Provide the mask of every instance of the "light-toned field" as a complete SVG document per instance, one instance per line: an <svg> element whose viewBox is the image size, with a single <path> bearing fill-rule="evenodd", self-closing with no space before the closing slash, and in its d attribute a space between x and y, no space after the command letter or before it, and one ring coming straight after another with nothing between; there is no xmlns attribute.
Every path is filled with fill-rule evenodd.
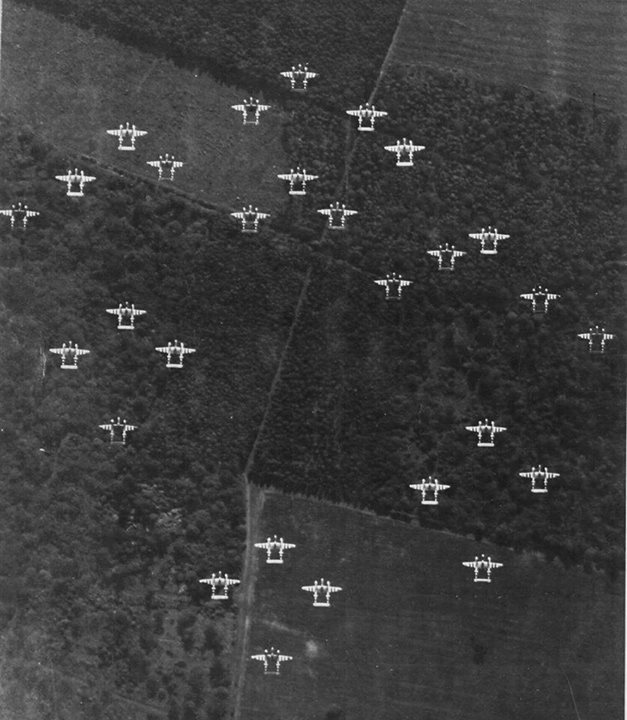
<svg viewBox="0 0 627 720"><path fill-rule="evenodd" d="M313 500L260 491L265 496L256 542L276 533L297 544L296 550L287 551L285 565L267 565L262 551L256 549L257 576L252 614L249 654L273 645L295 659L281 666L281 676L264 676L261 663L248 661L242 705L242 718L312 720L322 718L457 720L577 718L569 686L570 682L580 717L593 720L619 716L622 705L622 637L616 633L622 610L621 588L606 588L604 579L499 548ZM473 584L471 571L460 564L483 551L505 565L494 572L492 584ZM322 576L345 589L332 596L331 608L313 608L311 595L299 589Z"/></svg>
<svg viewBox="0 0 627 720"><path fill-rule="evenodd" d="M471 0L461 3L456 0L408 0L402 18L392 60L420 67L433 67L472 75L486 81L524 85L562 99L572 97L591 104L594 91L598 104L627 116L627 43L627 4L620 0L545 0L536 3L531 0Z"/></svg>
<svg viewBox="0 0 627 720"><path fill-rule="evenodd" d="M59 21L51 15L5 0L3 11L0 112L15 117L19 125L30 126L37 134L68 153L68 160L83 153L148 178L156 178L156 171L144 163L166 152L187 163L177 173L174 185L208 202L238 208L245 202L273 210L285 199L285 189L275 174L290 169L279 140L284 115L273 108L264 114L259 126L243 126L241 115L229 107L248 96L247 91L219 84L208 76L177 68L171 61L151 56L117 42ZM104 132L128 121L150 133L138 139L136 152L118 152L116 139Z"/></svg>

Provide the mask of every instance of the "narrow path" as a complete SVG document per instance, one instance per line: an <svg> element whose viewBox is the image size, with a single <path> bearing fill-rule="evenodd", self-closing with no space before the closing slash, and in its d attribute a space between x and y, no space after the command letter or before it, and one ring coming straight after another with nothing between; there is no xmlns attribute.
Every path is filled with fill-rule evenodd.
<svg viewBox="0 0 627 720"><path fill-rule="evenodd" d="M309 264L295 308L293 320L276 369L269 391L265 409L242 475L245 499L246 521L246 547L243 560L242 577L238 599L239 609L238 637L235 643L231 691L233 720L241 720L241 711L249 649L249 640L257 567L257 557L253 552L255 539L258 535L257 529L265 499L265 490L250 483L249 476L253 467L260 441L265 430L271 411L274 397L282 377L284 365L307 294L313 271L313 264ZM347 122L346 137L346 150L343 175L338 185L336 196L348 190L348 180L359 136L352 137L351 125ZM368 102L372 103L390 60L407 4L406 0L393 36ZM326 225L321 237L321 243L327 237L328 230Z"/></svg>

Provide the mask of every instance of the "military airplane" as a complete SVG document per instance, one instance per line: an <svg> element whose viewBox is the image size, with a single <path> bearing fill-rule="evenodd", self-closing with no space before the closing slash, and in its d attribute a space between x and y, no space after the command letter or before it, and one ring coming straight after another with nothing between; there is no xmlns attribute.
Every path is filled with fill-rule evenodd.
<svg viewBox="0 0 627 720"><path fill-rule="evenodd" d="M126 437L128 433L137 429L137 426L128 424L125 419L122 421L118 415L117 420L111 419L109 423L99 425L100 428L110 433L110 444L126 444Z"/></svg>
<svg viewBox="0 0 627 720"><path fill-rule="evenodd" d="M481 246L480 253L485 254L497 254L498 240L508 239L510 235L498 233L497 229L489 226L487 232L483 227L480 233L469 233L470 238L481 240Z"/></svg>
<svg viewBox="0 0 627 720"><path fill-rule="evenodd" d="M531 301L532 305L532 312L535 314L546 314L548 310L549 301L557 299L561 296L557 294L549 293L546 289L536 285L530 293L519 294L522 299Z"/></svg>
<svg viewBox="0 0 627 720"><path fill-rule="evenodd" d="M251 655L251 659L263 662L264 666L264 674L269 675L280 675L280 663L293 660L292 656L282 654L272 646L269 651L266 648L262 654Z"/></svg>
<svg viewBox="0 0 627 720"><path fill-rule="evenodd" d="M110 308L106 309L106 312L113 315L117 315L118 319L117 330L134 330L134 320L136 316L140 316L146 314L145 310L135 308L134 304L130 304L126 301L123 307L121 302L117 308Z"/></svg>
<svg viewBox="0 0 627 720"><path fill-rule="evenodd" d="M503 563L493 562L489 556L487 557L482 553L481 558L475 557L474 561L467 561L462 563L465 567L470 567L474 569L474 582L491 582L491 572L493 568L498 568L503 566ZM485 570L485 575L480 578L480 571L482 571Z"/></svg>
<svg viewBox="0 0 627 720"><path fill-rule="evenodd" d="M429 476L427 480L423 479L419 484L410 484L409 487L420 491L422 495L422 499L421 504L428 505L438 505L438 493L443 490L450 489L449 485L439 483L439 481Z"/></svg>
<svg viewBox="0 0 627 720"><path fill-rule="evenodd" d="M220 570L217 575L213 572L209 578L203 578L199 579L200 583L211 585L211 599L221 600L228 599L228 587L232 585L237 585L241 581L237 579L229 578L228 574L223 575Z"/></svg>
<svg viewBox="0 0 627 720"><path fill-rule="evenodd" d="M384 146L384 150L396 153L396 166L414 166L413 157L414 153L419 152L425 149L426 146L414 145L412 141L407 141L407 139L403 137L402 141L398 141L393 145Z"/></svg>
<svg viewBox="0 0 627 720"><path fill-rule="evenodd" d="M467 252L455 250L455 246L450 247L447 242L444 247L441 244L437 250L428 250L427 252L432 256L437 257L438 261L438 271L453 271L456 258L464 256Z"/></svg>
<svg viewBox="0 0 627 720"><path fill-rule="evenodd" d="M270 108L270 106L259 103L259 101L251 97L247 100L244 100L242 104L232 105L231 107L235 110L243 113L243 125L258 125L261 112L266 111Z"/></svg>
<svg viewBox="0 0 627 720"><path fill-rule="evenodd" d="M133 151L136 149L135 144L137 137L145 136L148 132L137 129L135 125L131 125L127 121L125 126L121 124L118 129L106 130L107 134L117 136L119 141L118 150L125 151ZM130 140L130 144L123 141L127 138Z"/></svg>
<svg viewBox="0 0 627 720"><path fill-rule="evenodd" d="M280 75L290 80L291 90L299 92L304 92L307 88L309 80L314 79L319 74L309 71L307 65L303 65L299 63L297 66L292 66L291 70L280 72Z"/></svg>
<svg viewBox="0 0 627 720"><path fill-rule="evenodd" d="M251 204L247 208L243 207L241 212L234 212L230 213L231 216L241 221L242 225L242 232L247 233L258 233L258 228L259 220L265 219L271 216L267 213L259 212L257 208L253 208Z"/></svg>
<svg viewBox="0 0 627 720"><path fill-rule="evenodd" d="M289 174L278 174L277 177L282 180L289 181L290 185L289 194L294 195L306 195L306 182L308 181L317 179L318 175L310 175L306 173L305 169L301 169L299 165L295 170L291 169Z"/></svg>
<svg viewBox="0 0 627 720"><path fill-rule="evenodd" d="M548 479L559 477L560 473L549 472L547 466L542 469L539 465L538 467L532 466L531 471L519 472L519 477L530 478L531 480L531 493L547 493L548 489L547 485ZM542 487L537 487L536 482L541 479L543 483Z"/></svg>
<svg viewBox="0 0 627 720"><path fill-rule="evenodd" d="M321 578L320 583L316 580L313 585L302 586L302 590L313 593L313 606L320 607L330 607L330 597L331 593L342 591L342 588L337 586L332 586L330 582ZM322 593L326 596L324 600L319 601L318 596Z"/></svg>
<svg viewBox="0 0 627 720"><path fill-rule="evenodd" d="M55 176L56 179L67 184L67 190L66 195L72 197L84 197L84 187L85 183L94 181L96 178L93 176L89 176L85 175L83 169L79 172L76 167L73 172L69 169L66 175L59 175ZM72 188L78 186L78 190L73 190Z"/></svg>
<svg viewBox="0 0 627 720"><path fill-rule="evenodd" d="M147 164L158 169L158 180L167 179L173 182L175 170L182 167L184 163L180 161L176 161L174 157L167 153L164 155L159 155L159 160L147 161ZM163 177L163 171L169 171L169 177Z"/></svg>
<svg viewBox="0 0 627 720"><path fill-rule="evenodd" d="M272 539L268 537L266 542L259 543L255 543L255 548L265 549L267 553L266 564L282 564L284 552L287 549L292 549L296 547L296 544L284 542L283 538L278 538L275 534ZM278 550L278 557L272 557L273 550Z"/></svg>
<svg viewBox="0 0 627 720"><path fill-rule="evenodd" d="M346 217L357 214L357 211L348 209L343 203L340 207L340 203L336 201L335 203L326 208L317 210L317 212L328 217L328 228L333 229L341 230L345 229Z"/></svg>
<svg viewBox="0 0 627 720"><path fill-rule="evenodd" d="M603 354L605 351L605 345L607 340L615 339L615 335L604 331L606 330L596 325L588 330L590 332L583 333L579 333L578 337L582 339L588 340L589 346L589 352L593 354Z"/></svg>
<svg viewBox="0 0 627 720"><path fill-rule="evenodd" d="M58 348L50 348L50 352L61 356L61 369L71 369L73 370L77 369L77 365L78 357L89 353L89 350L79 348L76 342L73 347L70 340L67 344L63 343L62 347Z"/></svg>
<svg viewBox="0 0 627 720"><path fill-rule="evenodd" d="M183 356L186 354L190 354L197 351L193 348L186 347L181 341L180 345L175 338L174 343L168 342L168 346L156 347L155 350L159 352L167 354L166 365L167 368L183 368ZM174 361L172 358L173 354L175 357ZM176 360L176 356L178 356L178 361Z"/></svg>
<svg viewBox="0 0 627 720"><path fill-rule="evenodd" d="M21 222L22 226L22 229L26 229L29 218L39 216L39 212L28 209L28 205L23 205L20 201L16 205L12 204L10 209L0 209L0 215L6 216L10 218L10 222L11 230L13 230L16 222Z"/></svg>
<svg viewBox="0 0 627 720"><path fill-rule="evenodd" d="M403 279L401 275L396 276L396 272L391 275L387 274L385 279L378 279L374 280L375 283L385 287L385 300L395 300L400 301L402 293L402 288L411 285L414 281ZM394 292L390 292L391 288Z"/></svg>
<svg viewBox="0 0 627 720"><path fill-rule="evenodd" d="M350 115L358 118L358 131L374 131L374 127L375 119L381 117L385 117L388 113L384 111L379 111L375 109L374 105L370 105L368 102L363 105L360 105L358 109L347 110L346 113ZM368 124L364 125L364 120L369 120Z"/></svg>
<svg viewBox="0 0 627 720"><path fill-rule="evenodd" d="M476 432L478 436L477 446L482 447L494 447L494 434L505 431L505 427L496 426L494 421L489 422L487 418L483 421L479 421L477 425L473 426L466 426L465 429L469 431ZM489 440L483 440L484 434L489 434Z"/></svg>

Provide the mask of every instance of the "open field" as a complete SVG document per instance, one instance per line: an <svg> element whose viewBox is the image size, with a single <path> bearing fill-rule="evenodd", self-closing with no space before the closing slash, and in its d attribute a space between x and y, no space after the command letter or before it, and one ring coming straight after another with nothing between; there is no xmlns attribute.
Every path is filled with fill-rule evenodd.
<svg viewBox="0 0 627 720"><path fill-rule="evenodd" d="M280 144L281 127L285 116L274 107L266 113L258 127L243 126L240 114L230 108L248 95L245 91L218 83L206 75L178 68L172 62L157 58L57 19L51 15L8 0L3 7L2 60L0 99L2 111L66 152L69 158L83 153L102 161L115 164L145 178L156 179L156 171L144 163L167 151L186 163L177 173L174 184L208 202L239 208L246 201L265 209L275 209L284 199L285 191L275 174L290 166ZM116 139L104 132L127 121L150 133L138 139L136 152L118 152Z"/></svg>
<svg viewBox="0 0 627 720"><path fill-rule="evenodd" d="M472 0L462 3L452 0L408 0L402 18L393 60L419 67L429 67L471 75L490 82L524 85L559 99L572 97L591 104L593 91L598 104L627 116L627 93L624 88L627 72L627 5L621 0L545 0L541 3L524 0Z"/></svg>
<svg viewBox="0 0 627 720"><path fill-rule="evenodd" d="M280 677L264 677L260 664L249 660L241 715L248 718L314 720L325 718L402 719L416 716L427 720L568 719L577 717L569 689L570 680L580 717L590 720L621 716L623 637L618 632L622 608L620 588L606 589L603 579L500 548L380 518L354 510L270 491L266 492L256 542L276 532L298 547L286 553L285 565L269 566L260 550L249 653L260 652L271 644L295 658L281 667ZM505 565L494 572L492 585L472 583L472 571L460 563L483 551ZM322 575L345 590L332 596L331 608L312 608L310 595L299 589Z"/></svg>

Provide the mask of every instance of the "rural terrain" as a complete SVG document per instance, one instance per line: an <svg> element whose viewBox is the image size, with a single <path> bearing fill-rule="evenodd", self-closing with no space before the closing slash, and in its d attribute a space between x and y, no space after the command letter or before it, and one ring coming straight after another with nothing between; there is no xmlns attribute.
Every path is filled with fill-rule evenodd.
<svg viewBox="0 0 627 720"><path fill-rule="evenodd" d="M522 554L304 497L259 491L264 496L258 520L259 538L278 533L297 547L286 552L284 565L266 565L263 553L259 552L250 652L260 652L271 644L295 659L281 665L279 676L264 676L261 664L249 660L241 717L276 719L388 718L395 720L415 715L428 720L474 718L576 718L569 683L581 718L615 717L621 714L622 638L614 630L620 625L623 603L620 592L601 591L599 579L576 569L566 570L558 563L549 564L532 554ZM471 571L460 564L483 551L505 564L493 572L492 584L473 584ZM332 596L330 608L313 608L311 595L299 589L322 577L343 588Z"/></svg>
<svg viewBox="0 0 627 720"><path fill-rule="evenodd" d="M499 718L608 718L622 708L624 521L624 180L619 75L623 60L615 38L625 15L607 0L591 25L608 41L605 55L584 30L588 9L579 5L568 20L556 0L545 21L516 2L502 17L487 0L477 0L445 23L431 4L350 0L342 4L270 2L12 0L4 5L1 82L0 204L24 201L41 212L24 233L0 227L1 423L0 703L7 720L110 718L189 720L256 717L337 720L354 717ZM213 604L198 579L220 569L243 580L230 601ZM358 133L344 110L369 98L388 113L372 134ZM252 544L276 533L298 544L283 566L268 567ZM120 153L104 130L129 120L150 131L135 153ZM290 94L277 72L303 60L321 74L305 95ZM227 213L245 202L273 212L256 236L244 236ZM98 177L78 202L67 198L53 176L77 165ZM319 176L302 199L289 197L275 174L299 163ZM104 310L127 299L148 310L133 333L118 333ZM475 585L461 562L485 551L504 563L491 585ZM166 370L153 348L177 337L197 349L181 371ZM359 211L343 233L327 232L316 210L338 199ZM423 508L407 485L431 474L451 485L437 507ZM139 426L125 448L111 448L97 425L120 413ZM482 256L466 233L494 223L511 236L493 257ZM508 427L493 449L481 449L463 427L487 416ZM299 587L323 576L344 587L329 609L317 609ZM90 349L76 373L64 373L47 350L70 339ZM411 168L397 168L382 146L405 136L427 147ZM252 93L273 105L256 128L245 127L230 106ZM592 357L576 335L598 322L617 335L604 357ZM539 463L559 472L547 496L534 496L517 472ZM173 183L157 183L145 159L169 151L186 162ZM544 317L534 317L518 296L538 283L561 295ZM272 644L295 657L270 678L248 657ZM393 271L413 280L400 303L386 303L374 280ZM466 252L452 273L440 273L426 251L446 241Z"/></svg>

